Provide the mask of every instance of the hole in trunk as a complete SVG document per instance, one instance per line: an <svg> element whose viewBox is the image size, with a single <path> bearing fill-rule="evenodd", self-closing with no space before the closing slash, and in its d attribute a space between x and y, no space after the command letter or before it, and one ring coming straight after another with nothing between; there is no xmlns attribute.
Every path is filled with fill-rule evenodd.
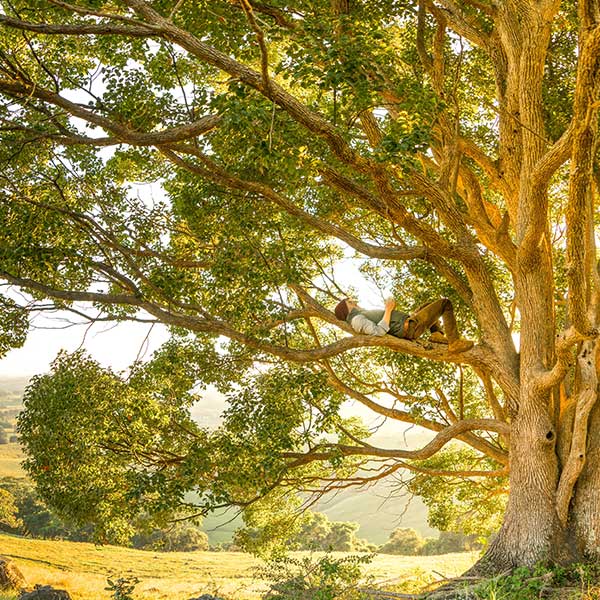
<svg viewBox="0 0 600 600"><path fill-rule="evenodd" d="M549 431L546 435L546 439L548 440L552 440L554 436L554 435L553 431Z"/></svg>

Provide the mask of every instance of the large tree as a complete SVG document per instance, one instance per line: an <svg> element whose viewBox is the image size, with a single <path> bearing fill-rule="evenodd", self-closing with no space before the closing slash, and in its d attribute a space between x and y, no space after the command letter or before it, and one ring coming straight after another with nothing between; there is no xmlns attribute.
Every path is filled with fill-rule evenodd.
<svg viewBox="0 0 600 600"><path fill-rule="evenodd" d="M478 567L492 571L545 559L568 560L600 556L600 407L597 400L596 348L600 284L596 263L594 226L599 188L597 138L600 85L600 5L597 0L297 0L155 0L2 0L0 55L0 209L1 213L0 276L6 283L1 339L4 349L21 342L29 313L62 309L89 320L158 322L172 326L173 338L148 365L137 365L125 380L80 355L60 357L51 376L39 378L29 392L21 428L30 456L28 467L46 499L71 517L115 524L116 505L124 516L170 514L190 508L189 489L203 508L231 503L247 508L250 525L263 519L251 509L271 499L273 511L286 503L284 490L325 491L371 482L407 469L417 475L412 484L423 491L436 477L460 483L447 489L433 482L440 505L476 498L498 498L510 482L503 524ZM356 335L330 311L338 298L353 291L340 279L339 262L351 260L408 308L442 295L453 299L462 327L478 337L474 349L454 355L438 343ZM415 424L435 432L431 443L411 451L373 446L365 426L338 413L345 397L400 425ZM188 418L197 387L210 384L229 394L230 407L219 430L202 429Z"/></svg>

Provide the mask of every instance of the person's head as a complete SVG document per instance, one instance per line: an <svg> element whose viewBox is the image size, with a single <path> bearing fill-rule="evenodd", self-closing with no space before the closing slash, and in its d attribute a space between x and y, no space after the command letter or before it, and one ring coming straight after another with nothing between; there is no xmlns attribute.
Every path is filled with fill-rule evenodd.
<svg viewBox="0 0 600 600"><path fill-rule="evenodd" d="M340 320L345 321L348 315L352 310L352 309L357 307L358 305L353 299L349 298L345 298L339 302L336 306L334 310L336 317Z"/></svg>

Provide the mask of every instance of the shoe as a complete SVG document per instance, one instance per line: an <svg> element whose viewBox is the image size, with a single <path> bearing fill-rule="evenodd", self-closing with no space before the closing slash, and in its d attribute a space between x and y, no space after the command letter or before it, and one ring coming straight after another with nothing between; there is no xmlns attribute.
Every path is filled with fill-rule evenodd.
<svg viewBox="0 0 600 600"><path fill-rule="evenodd" d="M437 331L432 333L431 334L429 338L430 341L435 343L448 344L448 340L445 335L441 332Z"/></svg>
<svg viewBox="0 0 600 600"><path fill-rule="evenodd" d="M464 352L470 349L474 346L474 342L470 340L459 339L449 343L448 350L452 353L457 353Z"/></svg>

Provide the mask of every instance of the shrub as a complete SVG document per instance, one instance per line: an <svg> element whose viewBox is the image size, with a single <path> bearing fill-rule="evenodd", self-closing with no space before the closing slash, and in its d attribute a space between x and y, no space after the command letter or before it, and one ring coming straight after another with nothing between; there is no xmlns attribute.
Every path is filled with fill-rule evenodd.
<svg viewBox="0 0 600 600"><path fill-rule="evenodd" d="M107 579L108 586L104 589L112 592L111 597L114 600L133 600L132 593L139 582L138 577L124 578L121 577L115 580Z"/></svg>
<svg viewBox="0 0 600 600"><path fill-rule="evenodd" d="M287 557L274 559L261 572L261 577L274 582L262 600L368 600L369 596L360 590L359 586L363 579L362 567L371 561L372 556L362 556L354 555L335 560L328 554L315 561L309 556L301 559Z"/></svg>
<svg viewBox="0 0 600 600"><path fill-rule="evenodd" d="M440 532L439 538L429 538L425 540L420 553L424 555L437 555L455 552L463 552L467 551L478 550L482 548L482 544L478 535L466 535L460 532Z"/></svg>

